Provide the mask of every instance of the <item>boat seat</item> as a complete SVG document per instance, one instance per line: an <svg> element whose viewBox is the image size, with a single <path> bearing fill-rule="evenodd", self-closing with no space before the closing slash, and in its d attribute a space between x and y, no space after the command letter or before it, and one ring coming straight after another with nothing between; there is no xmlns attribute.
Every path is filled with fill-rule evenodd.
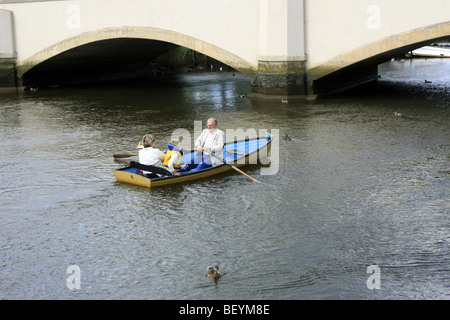
<svg viewBox="0 0 450 320"><path fill-rule="evenodd" d="M173 174L168 170L164 168L159 167L150 165L144 165L139 163L139 162L132 161L131 160L130 165L132 168L136 168L142 170L151 172L155 174L159 174L167 176L172 176Z"/></svg>

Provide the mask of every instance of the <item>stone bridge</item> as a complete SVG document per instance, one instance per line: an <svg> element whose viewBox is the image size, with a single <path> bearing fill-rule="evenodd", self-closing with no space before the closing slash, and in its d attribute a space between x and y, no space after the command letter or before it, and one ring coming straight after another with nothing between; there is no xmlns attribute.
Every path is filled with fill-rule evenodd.
<svg viewBox="0 0 450 320"><path fill-rule="evenodd" d="M211 57L246 75L251 79L253 96L267 97L312 97L337 91L377 79L377 65L403 53L450 36L450 0L411 0L407 1L377 0L144 0L75 0L71 1L59 0L40 1L32 0L0 0L0 87L42 86L72 84L144 76L149 70L150 60L177 46L186 47Z"/></svg>

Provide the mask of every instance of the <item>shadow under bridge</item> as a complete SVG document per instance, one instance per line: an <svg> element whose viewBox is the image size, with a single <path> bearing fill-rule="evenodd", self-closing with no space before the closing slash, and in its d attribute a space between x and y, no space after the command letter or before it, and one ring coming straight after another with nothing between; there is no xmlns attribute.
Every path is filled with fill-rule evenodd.
<svg viewBox="0 0 450 320"><path fill-rule="evenodd" d="M148 78L152 73L151 61L170 50L178 46L164 41L130 38L116 38L118 39L99 40L79 46L63 52L38 64L23 74L23 86L56 86L77 85L131 79Z"/></svg>

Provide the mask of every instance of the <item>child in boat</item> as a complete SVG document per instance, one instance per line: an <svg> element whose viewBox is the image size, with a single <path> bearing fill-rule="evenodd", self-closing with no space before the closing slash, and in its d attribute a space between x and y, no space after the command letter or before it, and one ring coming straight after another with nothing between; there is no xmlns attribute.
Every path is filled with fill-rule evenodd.
<svg viewBox="0 0 450 320"><path fill-rule="evenodd" d="M146 165L150 165L154 166L163 167L163 163L165 155L162 151L155 147L156 144L154 135L149 134L145 134L139 144L143 147L139 152L139 163ZM156 174L148 171L142 171L142 173L148 177L159 177Z"/></svg>
<svg viewBox="0 0 450 320"><path fill-rule="evenodd" d="M186 164L182 164L182 158L183 152L181 148L180 147L180 142L178 141L170 141L168 145L169 150L166 154L164 158L164 164L163 162L164 167L170 171L173 174L178 176L181 175L183 169L186 169L187 165Z"/></svg>

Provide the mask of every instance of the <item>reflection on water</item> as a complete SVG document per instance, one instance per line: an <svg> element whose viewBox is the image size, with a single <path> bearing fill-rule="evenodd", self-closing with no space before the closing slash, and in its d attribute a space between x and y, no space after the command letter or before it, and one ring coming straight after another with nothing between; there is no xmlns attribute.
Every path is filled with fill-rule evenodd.
<svg viewBox="0 0 450 320"><path fill-rule="evenodd" d="M192 74L162 77L158 85L124 86L51 90L0 97L1 164L0 169L0 233L0 298L132 299L449 299L449 294L449 153L449 114L448 61L434 60L393 61L380 66L381 80L376 91L362 94L345 94L311 102L288 102L253 100L239 97L250 90L249 79L233 73ZM235 172L203 180L151 190L114 181L112 170L126 165L129 159L113 159L112 153L135 152L137 143L145 132L156 134L158 147L164 150L173 130L184 127L194 136L194 121L201 120L204 126L210 116L218 118L220 129L279 129L281 134L288 133L292 141L280 140L280 168L275 176L260 175L261 166L246 166L243 171L268 184L256 184ZM381 290L369 290L366 285L368 265L379 265L381 272ZM70 291L66 285L68 265L78 265L81 270L81 289ZM207 266L218 264L224 275L216 283L205 277Z"/></svg>

